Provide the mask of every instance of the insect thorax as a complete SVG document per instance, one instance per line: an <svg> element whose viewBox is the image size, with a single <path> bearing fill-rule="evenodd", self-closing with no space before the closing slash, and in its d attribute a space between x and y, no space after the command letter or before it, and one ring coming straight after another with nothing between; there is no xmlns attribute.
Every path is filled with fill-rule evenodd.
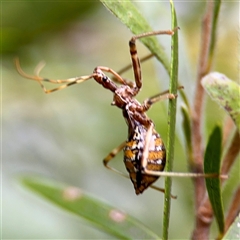
<svg viewBox="0 0 240 240"><path fill-rule="evenodd" d="M145 127L137 122L136 121L133 129L131 129L128 139L124 148L124 161L125 165L135 189L136 194L142 193L145 189L158 179L158 176L148 175L144 174L144 170L142 167L142 157L145 144L145 141L147 130ZM147 169L155 171L163 171L165 165L166 159L166 153L164 145L162 140L159 134L154 130L151 137L150 144L148 150Z"/></svg>

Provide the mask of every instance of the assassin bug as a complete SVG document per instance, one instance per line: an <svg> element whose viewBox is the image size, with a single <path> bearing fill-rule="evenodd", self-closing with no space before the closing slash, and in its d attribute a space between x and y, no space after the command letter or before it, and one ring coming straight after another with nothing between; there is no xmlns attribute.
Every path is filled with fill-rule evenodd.
<svg viewBox="0 0 240 240"><path fill-rule="evenodd" d="M128 176L109 166L108 164L122 149L124 153L124 162L130 178L134 186L136 194L140 194L149 186L153 188L164 192L164 190L162 189L151 185L161 176L174 176L207 177L203 174L179 173L170 173L162 172L164 169L166 161L166 152L164 144L160 136L155 129L153 121L145 114L153 104L163 99L174 99L176 95L168 93L168 91L161 93L147 99L141 104L134 98L142 88L142 82L140 62L137 54L136 41L137 39L150 36L163 34L172 35L178 28L171 30L150 32L137 35L132 37L129 43L131 57L134 74L135 82L130 82L121 77L117 72L107 67L100 66L96 67L91 75L77 77L64 80L53 80L40 77L38 74L41 69L39 67L35 76L31 76L23 72L17 58L15 63L19 74L26 78L33 80L38 81L45 93L51 93L63 89L72 85L84 82L92 78L104 87L113 93L113 102L110 104L122 109L123 116L128 126L128 139L110 152L104 159L103 162L106 167L128 178ZM58 84L65 84L53 89L47 90L42 83L42 81ZM114 78L112 80L104 73L106 72L112 74ZM119 87L116 83L120 84Z"/></svg>

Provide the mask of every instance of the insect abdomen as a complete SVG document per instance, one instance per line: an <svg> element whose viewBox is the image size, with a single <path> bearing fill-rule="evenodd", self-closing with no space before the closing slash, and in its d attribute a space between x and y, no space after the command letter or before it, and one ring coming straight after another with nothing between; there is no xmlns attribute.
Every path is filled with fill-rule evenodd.
<svg viewBox="0 0 240 240"><path fill-rule="evenodd" d="M130 178L134 186L136 194L141 193L160 177L157 176L149 175L143 173L142 165L141 161L142 159L143 147L145 143L145 139L146 131L136 127L135 132L132 138L128 139L125 146L124 151L124 161L126 168L129 173ZM154 131L151 137L147 162L147 169L155 171L163 171L165 166L166 158L166 153L164 145L162 140L159 134Z"/></svg>

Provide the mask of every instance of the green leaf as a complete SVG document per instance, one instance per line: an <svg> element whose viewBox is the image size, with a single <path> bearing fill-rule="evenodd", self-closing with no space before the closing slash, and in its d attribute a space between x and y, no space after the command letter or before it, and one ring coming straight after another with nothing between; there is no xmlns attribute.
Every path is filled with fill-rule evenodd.
<svg viewBox="0 0 240 240"><path fill-rule="evenodd" d="M96 227L105 232L117 238L122 239L159 239L159 237L149 229L140 222L127 214L95 198L84 192L80 189L72 186L65 186L62 184L58 183L35 177L22 177L22 183L29 188L52 202L58 206L70 212L91 222Z"/></svg>
<svg viewBox="0 0 240 240"><path fill-rule="evenodd" d="M215 173L219 174L220 172L221 150L222 136L221 132L221 128L218 126L216 126L213 131L209 138L204 158L204 171L206 174ZM220 182L220 178L206 178L206 185L209 197L213 210L215 216L218 224L219 232L222 233L224 232L224 217L222 199L221 195Z"/></svg>
<svg viewBox="0 0 240 240"><path fill-rule="evenodd" d="M170 99L169 102L168 113L169 111L168 118L168 122L167 137L168 135L167 142L167 161L165 169L168 172L172 172L173 166L175 139L176 112L176 99ZM178 31L176 31L172 38L171 46L171 66L170 81L169 92L175 94L177 93L178 81ZM172 181L170 177L165 177L165 198L164 205L163 228L163 239L168 239L168 231L170 218L171 196L171 187ZM172 28L173 29L177 27L177 19L175 10L174 5L172 1L170 1L171 8Z"/></svg>
<svg viewBox="0 0 240 240"><path fill-rule="evenodd" d="M240 85L239 85L235 82L229 79L224 75L220 73L216 72L214 72L209 74L202 79L202 85L207 92L213 100L226 110L233 120L238 128L239 132L240 130Z"/></svg>
<svg viewBox="0 0 240 240"><path fill-rule="evenodd" d="M193 158L192 140L191 127L190 115L189 110L186 106L182 106L181 109L182 114L183 118L183 122L182 123L184 135L185 137L186 145L188 161L189 165L192 165L194 161Z"/></svg>
<svg viewBox="0 0 240 240"><path fill-rule="evenodd" d="M236 240L240 238L240 212L237 217L236 217L234 222L232 224L227 232L222 239L223 240Z"/></svg>
<svg viewBox="0 0 240 240"><path fill-rule="evenodd" d="M216 36L217 28L217 24L219 17L220 8L221 4L221 0L216 0L212 3L214 4L213 11L213 16L211 32L211 39L209 51L209 58L210 62L211 62L214 54L214 52L216 45ZM211 67L211 63L210 64Z"/></svg>
<svg viewBox="0 0 240 240"><path fill-rule="evenodd" d="M129 0L121 1L123 0L108 1L110 0L101 0L105 7L109 10L117 17L131 30L133 34L137 35L137 34L149 32L153 31L149 24L148 23L142 15L137 9L133 3ZM168 58L164 50L163 46L160 45L156 37L154 36L152 37L141 38L140 40L162 64L165 68L169 75L170 75L170 66Z"/></svg>

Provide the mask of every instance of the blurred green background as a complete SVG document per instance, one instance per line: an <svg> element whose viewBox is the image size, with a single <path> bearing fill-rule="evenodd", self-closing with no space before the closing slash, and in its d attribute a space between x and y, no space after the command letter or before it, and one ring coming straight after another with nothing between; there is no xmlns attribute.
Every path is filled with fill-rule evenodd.
<svg viewBox="0 0 240 240"><path fill-rule="evenodd" d="M46 96L36 82L26 80L17 74L13 62L14 57L19 56L23 70L32 74L36 65L43 59L47 64L40 75L54 79L61 79L90 74L97 65L107 66L117 70L130 62L128 41L133 34L99 2L91 1L65 2L53 1L35 1L13 2L2 2L2 119L3 132L2 137L2 239L64 239L102 238L106 239L111 237L91 227L84 221L61 210L23 188L18 181L18 176L27 175L43 176L81 188L132 215L161 235L163 203L163 194L150 189L140 196L136 196L131 182L105 169L102 164L102 159L115 147L125 140L127 135L127 128L119 110L110 106L113 95L92 80ZM191 2L185 3L175 2L180 29L180 65L179 76L191 103L193 98L199 49L201 19L205 6L205 2ZM220 16L215 64L214 70L221 72L236 81L238 77L238 24L239 12L238 3L222 3ZM193 197L193 190L190 179L173 179L173 193L179 196L172 203L170 238L187 239L194 224ZM140 101L158 92L168 88L168 76L160 64L154 60L143 64L143 88L139 96ZM154 29L169 29L171 25L169 4L165 2L136 2L137 6L150 23ZM177 136L174 169L178 171L187 171L187 166L181 127L181 115L177 119ZM165 142L167 122L166 103L159 103L150 110L149 114ZM226 116L224 111L211 101L207 101L207 110L205 136L207 137L215 123ZM224 194L224 205L228 205L235 184L238 179L238 170L236 166ZM165 47L167 52L170 53L170 37L162 36L158 39ZM111 164L124 172L121 153ZM147 49L138 43L139 56L145 56ZM132 79L132 72L128 71L125 76ZM164 180L160 179L157 184L163 186ZM179 107L182 102L179 97Z"/></svg>

